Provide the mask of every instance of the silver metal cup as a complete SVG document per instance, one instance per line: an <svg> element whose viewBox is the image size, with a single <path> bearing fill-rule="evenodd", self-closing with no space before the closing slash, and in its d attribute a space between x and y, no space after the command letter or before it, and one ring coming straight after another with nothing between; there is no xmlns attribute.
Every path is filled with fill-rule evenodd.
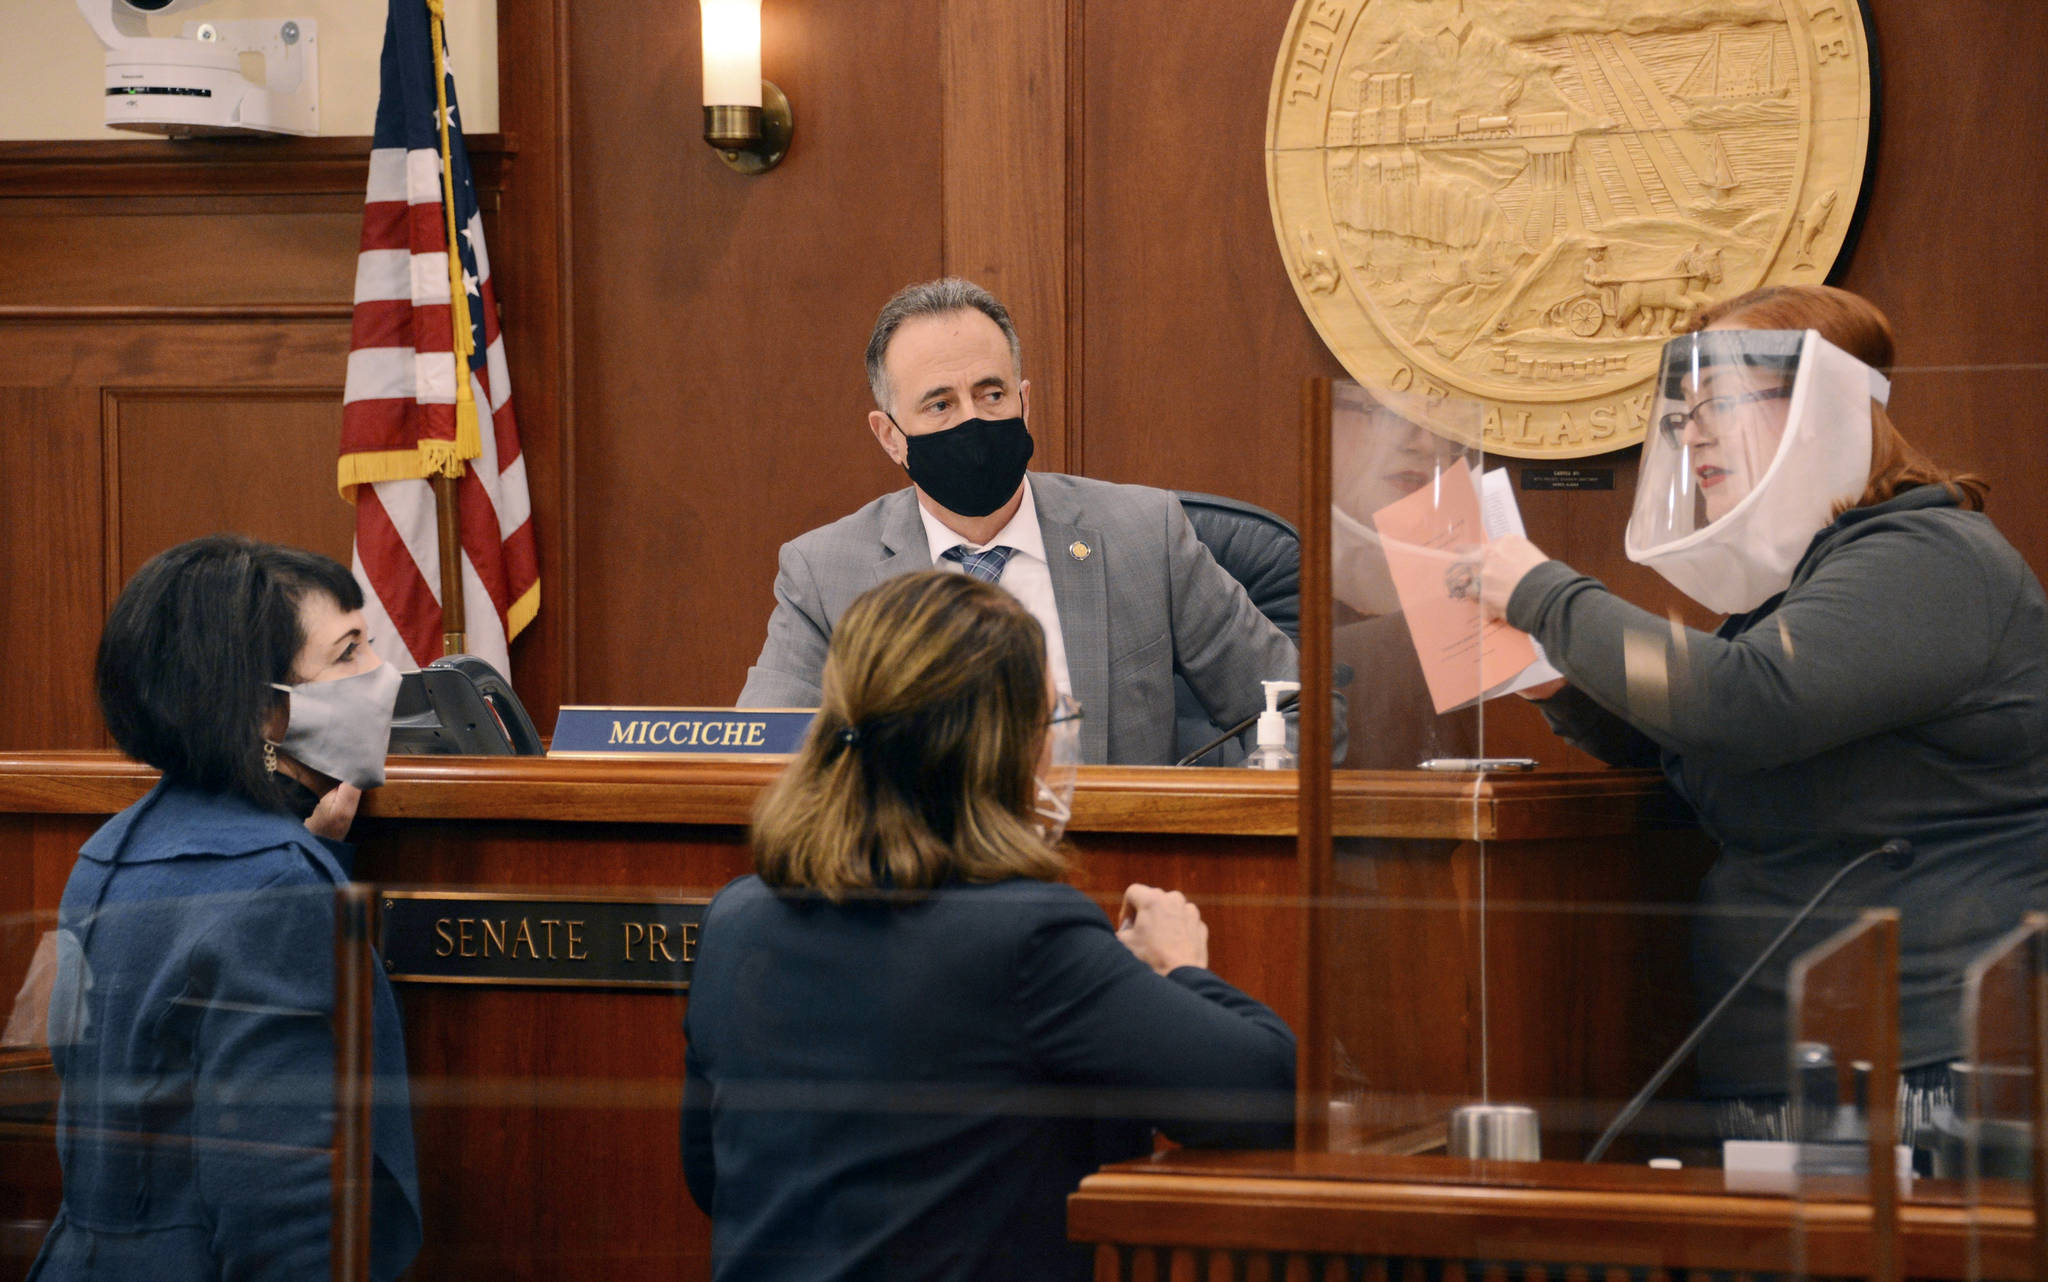
<svg viewBox="0 0 2048 1282"><path fill-rule="evenodd" d="M1534 1161L1540 1158L1539 1124L1536 1111L1528 1106L1511 1104L1472 1104L1456 1108L1450 1116L1448 1132L1448 1154L1454 1157L1497 1160Z"/></svg>

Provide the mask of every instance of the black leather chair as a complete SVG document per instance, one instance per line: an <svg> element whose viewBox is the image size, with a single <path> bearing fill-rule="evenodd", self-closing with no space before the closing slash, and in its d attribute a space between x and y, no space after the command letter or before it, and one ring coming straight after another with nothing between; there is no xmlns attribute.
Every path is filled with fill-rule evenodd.
<svg viewBox="0 0 2048 1282"><path fill-rule="evenodd" d="M1177 493L1196 535L1221 566L1244 587L1252 602L1292 640L1299 641L1300 597L1300 540L1298 532L1289 522L1258 506L1221 496L1185 491ZM1176 675L1176 757L1182 757L1218 737L1227 727L1213 724L1199 700L1181 678ZM1241 763L1246 749L1234 740L1210 752L1193 765L1232 766Z"/></svg>

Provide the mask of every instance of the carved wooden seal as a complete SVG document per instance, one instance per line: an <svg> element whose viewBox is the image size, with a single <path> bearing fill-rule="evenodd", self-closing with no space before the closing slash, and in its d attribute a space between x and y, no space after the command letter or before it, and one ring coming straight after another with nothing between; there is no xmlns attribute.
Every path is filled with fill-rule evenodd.
<svg viewBox="0 0 2048 1282"><path fill-rule="evenodd" d="M1366 387L1480 402L1478 447L1520 457L1574 457L1622 448L1643 438L1660 344L1706 304L1767 283L1823 280L1848 239L1872 152L1870 44L1859 0L1298 0L1277 63L1267 120L1267 178L1278 243L1300 300L1330 349Z"/></svg>

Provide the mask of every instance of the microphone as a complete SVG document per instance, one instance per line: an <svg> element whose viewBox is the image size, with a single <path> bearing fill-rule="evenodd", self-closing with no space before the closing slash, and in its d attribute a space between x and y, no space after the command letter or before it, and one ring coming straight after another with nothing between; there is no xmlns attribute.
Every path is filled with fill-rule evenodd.
<svg viewBox="0 0 2048 1282"><path fill-rule="evenodd" d="M1227 730L1223 734L1183 757L1173 764L1177 767L1190 766L1208 753L1235 738L1253 725L1263 712L1255 712ZM1288 692L1278 702L1278 710L1285 711L1298 706L1298 692Z"/></svg>
<svg viewBox="0 0 2048 1282"><path fill-rule="evenodd" d="M1820 888L1735 981L1644 1086L1620 1112L1588 1152L1585 1163L1597 1163L1616 1137L1626 1128L1719 1019L1737 995L1747 987L1775 953L1851 873L1869 861L1882 858L1888 871L1902 871L1911 866L1916 856L1910 841L1895 837L1849 861Z"/></svg>

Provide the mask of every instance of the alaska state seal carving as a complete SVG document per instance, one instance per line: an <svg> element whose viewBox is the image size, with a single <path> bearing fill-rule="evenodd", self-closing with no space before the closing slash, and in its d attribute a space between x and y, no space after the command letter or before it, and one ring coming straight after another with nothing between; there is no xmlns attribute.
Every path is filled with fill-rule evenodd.
<svg viewBox="0 0 2048 1282"><path fill-rule="evenodd" d="M1872 152L1870 51L1861 0L1297 0L1276 66L1267 121L1267 179L1278 244L1299 298L1325 341L1354 377L1369 386L1482 402L1480 437L1465 443L1520 457L1574 457L1621 448L1642 440L1660 344L1704 305L1766 283L1824 280L1850 233Z"/></svg>

